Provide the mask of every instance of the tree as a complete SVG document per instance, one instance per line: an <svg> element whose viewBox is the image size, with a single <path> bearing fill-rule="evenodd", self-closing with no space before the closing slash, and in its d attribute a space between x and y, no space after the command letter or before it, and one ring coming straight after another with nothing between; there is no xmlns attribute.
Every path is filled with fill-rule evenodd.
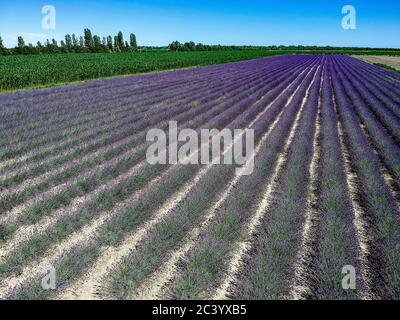
<svg viewBox="0 0 400 320"><path fill-rule="evenodd" d="M168 47L170 51L180 51L182 47L182 44L180 42L176 41L175 41L171 43Z"/></svg>
<svg viewBox="0 0 400 320"><path fill-rule="evenodd" d="M75 48L76 47L79 45L79 42L75 34L72 34L72 44Z"/></svg>
<svg viewBox="0 0 400 320"><path fill-rule="evenodd" d="M51 44L48 40L47 49L47 53L58 53L59 51L59 49L57 41L53 38L51 41Z"/></svg>
<svg viewBox="0 0 400 320"><path fill-rule="evenodd" d="M63 40L61 40L60 43L61 50L59 50L63 53L68 53L69 51L65 41Z"/></svg>
<svg viewBox="0 0 400 320"><path fill-rule="evenodd" d="M17 42L17 46L16 50L17 54L25 54L25 44L24 39L20 36L18 36Z"/></svg>
<svg viewBox="0 0 400 320"><path fill-rule="evenodd" d="M113 41L112 36L108 36L107 39L107 45L109 49L109 50L113 50Z"/></svg>
<svg viewBox="0 0 400 320"><path fill-rule="evenodd" d="M204 51L205 50L205 46L201 43L198 43L196 46L196 51Z"/></svg>
<svg viewBox="0 0 400 320"><path fill-rule="evenodd" d="M84 39L82 36L80 36L79 41L79 46L82 48L85 46Z"/></svg>
<svg viewBox="0 0 400 320"><path fill-rule="evenodd" d="M45 48L43 50L44 53L51 53L51 45L49 39L46 39Z"/></svg>
<svg viewBox="0 0 400 320"><path fill-rule="evenodd" d="M100 51L101 49L101 40L99 36L95 35L93 38L93 46L95 50L96 51Z"/></svg>
<svg viewBox="0 0 400 320"><path fill-rule="evenodd" d="M39 41L38 40L36 47L39 54L42 53L43 53L44 50L42 49L44 49L42 43Z"/></svg>
<svg viewBox="0 0 400 320"><path fill-rule="evenodd" d="M137 49L137 42L136 37L134 33L131 33L130 36L130 46L132 50L137 51L138 47Z"/></svg>
<svg viewBox="0 0 400 320"><path fill-rule="evenodd" d="M122 32L120 32L122 31L118 32L117 37L117 43L118 47L123 48L124 46L124 41Z"/></svg>
<svg viewBox="0 0 400 320"><path fill-rule="evenodd" d="M25 47L25 43L23 37L19 36L18 37L18 41L17 39L18 43L18 48L22 48Z"/></svg>
<svg viewBox="0 0 400 320"><path fill-rule="evenodd" d="M3 44L3 40L0 34L0 55L3 55L5 51L5 48Z"/></svg>
<svg viewBox="0 0 400 320"><path fill-rule="evenodd" d="M89 49L92 49L94 46L94 40L90 29L86 28L85 30L84 28L84 33L85 47Z"/></svg>
<svg viewBox="0 0 400 320"><path fill-rule="evenodd" d="M117 36L114 36L114 49L115 51L119 51L120 49L119 42L117 41L119 41Z"/></svg>
<svg viewBox="0 0 400 320"><path fill-rule="evenodd" d="M66 36L65 34L65 44L68 49L70 49L71 48L73 44L71 35L67 34Z"/></svg>
<svg viewBox="0 0 400 320"><path fill-rule="evenodd" d="M186 42L183 46L183 50L186 51L194 51L196 49L195 44L192 40L191 42Z"/></svg>
<svg viewBox="0 0 400 320"><path fill-rule="evenodd" d="M32 43L28 43L28 45L25 49L25 54L36 54L38 53L38 49L35 47L34 47Z"/></svg>

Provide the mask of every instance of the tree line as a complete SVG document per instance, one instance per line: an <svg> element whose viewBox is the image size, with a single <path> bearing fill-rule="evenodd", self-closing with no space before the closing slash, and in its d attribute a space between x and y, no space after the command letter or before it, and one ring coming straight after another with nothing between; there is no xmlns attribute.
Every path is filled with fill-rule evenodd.
<svg viewBox="0 0 400 320"><path fill-rule="evenodd" d="M267 48L264 46L245 46L223 45L208 45L200 43L197 44L192 41L183 43L178 42L180 41L175 41L171 43L170 43L167 48L170 51L176 52L189 51L217 51L222 50L220 51L231 50L263 50Z"/></svg>
<svg viewBox="0 0 400 320"><path fill-rule="evenodd" d="M168 45L168 50L177 52L180 51L206 51L229 50L268 50L291 51L295 52L310 51L366 51L400 51L400 49L386 48L355 47L320 46L286 45L257 46L246 45L240 46L234 45L230 46L222 45L206 45L201 43L195 44L193 41L182 43L175 41Z"/></svg>
<svg viewBox="0 0 400 320"><path fill-rule="evenodd" d="M222 50L220 51L233 50L270 50L270 47L262 46L252 46L218 45L210 45L199 43L197 44L192 41L183 43L180 43L179 41L175 41L168 45L167 50L176 52L187 51L217 51Z"/></svg>
<svg viewBox="0 0 400 320"><path fill-rule="evenodd" d="M35 46L32 43L26 44L22 36L19 36L17 40L17 46L14 48L5 48L0 34L0 55L16 55L39 54L71 53L85 53L112 52L137 51L138 47L135 33L130 33L129 42L124 40L123 32L119 32L114 37L110 35L106 37L101 37L97 35L93 35L90 29L86 28L84 31L84 35L79 37L74 34L70 35L70 34L65 35L65 38L58 43L58 41L52 38L51 42L48 38L45 43L37 42Z"/></svg>
<svg viewBox="0 0 400 320"><path fill-rule="evenodd" d="M387 54L384 52L398 54L400 49L359 47L312 46L294 45L285 46L281 45L261 46L252 46L246 45L242 46L212 45L208 45L200 43L194 43L193 41L182 43L175 41L170 44L166 47L138 47L136 37L134 33L130 33L129 42L125 41L122 32L118 32L118 34L114 36L101 37L93 34L89 28L84 30L84 35L79 37L74 34L67 34L64 39L60 41L60 45L55 39L49 40L47 39L45 43L38 41L35 46L30 43L27 46L22 36L18 36L17 46L14 48L5 48L0 34L0 55L17 55L40 54L71 53L121 52L144 51L170 51L174 52L189 51L205 51L248 50L276 50L294 52L315 52L332 53L336 52L340 53L345 51L354 52L371 51Z"/></svg>

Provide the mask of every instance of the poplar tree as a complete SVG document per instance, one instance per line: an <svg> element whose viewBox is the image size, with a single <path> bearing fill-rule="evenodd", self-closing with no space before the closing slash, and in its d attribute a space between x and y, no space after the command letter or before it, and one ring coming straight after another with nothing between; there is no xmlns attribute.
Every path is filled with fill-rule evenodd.
<svg viewBox="0 0 400 320"><path fill-rule="evenodd" d="M119 50L119 46L118 37L116 36L114 36L114 50L118 51Z"/></svg>
<svg viewBox="0 0 400 320"><path fill-rule="evenodd" d="M108 36L107 39L107 45L110 50L113 50L113 41L112 36Z"/></svg>
<svg viewBox="0 0 400 320"><path fill-rule="evenodd" d="M94 41L91 30L87 28L85 30L84 28L84 33L85 47L89 49L92 49L94 46Z"/></svg>
<svg viewBox="0 0 400 320"><path fill-rule="evenodd" d="M65 34L65 44L67 48L71 48L72 46L72 40L71 35L67 34L66 36Z"/></svg>
<svg viewBox="0 0 400 320"><path fill-rule="evenodd" d="M79 44L79 42L75 34L72 34L72 43L74 47L77 47Z"/></svg>
<svg viewBox="0 0 400 320"><path fill-rule="evenodd" d="M3 55L5 48L3 44L3 40L0 34L0 55Z"/></svg>
<svg viewBox="0 0 400 320"><path fill-rule="evenodd" d="M42 53L43 51L43 46L41 42L39 41L38 41L36 46L37 48L38 53Z"/></svg>
<svg viewBox="0 0 400 320"><path fill-rule="evenodd" d="M23 38L22 36L18 36L18 41L17 39L18 44L18 48L22 48L25 47L25 43Z"/></svg>
<svg viewBox="0 0 400 320"><path fill-rule="evenodd" d="M16 52L19 54L24 54L25 52L25 44L24 39L20 36L19 35L17 41L17 45Z"/></svg>
<svg viewBox="0 0 400 320"><path fill-rule="evenodd" d="M131 33L130 36L130 46L132 50L137 51L138 47L137 49L137 42L136 37L134 33Z"/></svg>
<svg viewBox="0 0 400 320"><path fill-rule="evenodd" d="M121 31L120 32L119 31L117 35L118 45L121 49L122 47L123 49L124 45L123 35Z"/></svg>

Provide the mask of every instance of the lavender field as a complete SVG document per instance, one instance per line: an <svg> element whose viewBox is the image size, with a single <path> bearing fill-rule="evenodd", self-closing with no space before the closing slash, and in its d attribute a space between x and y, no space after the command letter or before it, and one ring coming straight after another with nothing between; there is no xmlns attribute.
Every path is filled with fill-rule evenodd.
<svg viewBox="0 0 400 320"><path fill-rule="evenodd" d="M0 299L400 299L400 74L367 63L349 56L323 55L291 55L163 73L90 82L43 90L0 95ZM146 161L146 134L152 128L167 129L170 120L178 121L179 128L255 129L255 166L252 174L245 176L235 175L235 165L186 165L182 164L152 165ZM347 265L356 271L355 288L343 288L344 269ZM56 287L49 290L43 289L43 279L53 270L56 276Z"/></svg>

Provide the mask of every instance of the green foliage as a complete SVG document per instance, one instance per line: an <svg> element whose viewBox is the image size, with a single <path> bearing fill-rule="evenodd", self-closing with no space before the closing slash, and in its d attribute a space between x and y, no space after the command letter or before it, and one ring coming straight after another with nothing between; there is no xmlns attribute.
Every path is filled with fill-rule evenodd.
<svg viewBox="0 0 400 320"><path fill-rule="evenodd" d="M108 36L107 39L107 46L109 50L113 50L114 49L113 45L113 41L112 36Z"/></svg>
<svg viewBox="0 0 400 320"><path fill-rule="evenodd" d="M65 37L65 43L68 48L71 48L72 46L72 39L71 35L67 34Z"/></svg>
<svg viewBox="0 0 400 320"><path fill-rule="evenodd" d="M3 55L4 51L5 47L4 49L3 41L1 35L0 36L0 55Z"/></svg>
<svg viewBox="0 0 400 320"><path fill-rule="evenodd" d="M18 38L18 43L17 47L10 49L4 47L2 40L0 36L0 55L26 55L72 53L99 53L117 51L115 52L126 51L136 51L137 49L136 37L132 32L131 37L131 45L124 41L122 32L120 32L115 37L115 42L113 46L113 36L101 37L97 35L93 35L90 29L86 28L84 31L84 36L77 37L75 34L66 34L64 39L61 40L59 45L55 38L50 41L48 38L44 46L38 41L35 47L31 44L26 45L24 40L20 35Z"/></svg>
<svg viewBox="0 0 400 320"><path fill-rule="evenodd" d="M94 40L92 35L91 30L86 28L85 30L84 28L84 33L85 47L88 49L92 49L94 46Z"/></svg>
<svg viewBox="0 0 400 320"><path fill-rule="evenodd" d="M200 43L196 44L192 41L184 43L180 43L179 41L175 41L168 45L167 49L170 51L215 51L222 50L220 51L233 50L261 50L284 51L293 53L314 54L338 54L361 55L377 55L400 56L400 49L375 48L345 47L336 47L326 46L322 47L314 46L304 46L300 45L296 46L245 46L213 45L207 45Z"/></svg>
<svg viewBox="0 0 400 320"><path fill-rule="evenodd" d="M18 42L18 48L22 48L26 45L25 44L23 37L19 36L17 40Z"/></svg>
<svg viewBox="0 0 400 320"><path fill-rule="evenodd" d="M124 46L124 41L122 32L118 32L117 37L117 45L119 48L123 48Z"/></svg>
<svg viewBox="0 0 400 320"><path fill-rule="evenodd" d="M131 33L130 36L130 46L133 51L137 51L138 48L137 43L136 37L134 33Z"/></svg>
<svg viewBox="0 0 400 320"><path fill-rule="evenodd" d="M374 65L387 69L392 71L399 72L400 72L400 69L397 69L391 66L385 64L379 63L374 63Z"/></svg>

